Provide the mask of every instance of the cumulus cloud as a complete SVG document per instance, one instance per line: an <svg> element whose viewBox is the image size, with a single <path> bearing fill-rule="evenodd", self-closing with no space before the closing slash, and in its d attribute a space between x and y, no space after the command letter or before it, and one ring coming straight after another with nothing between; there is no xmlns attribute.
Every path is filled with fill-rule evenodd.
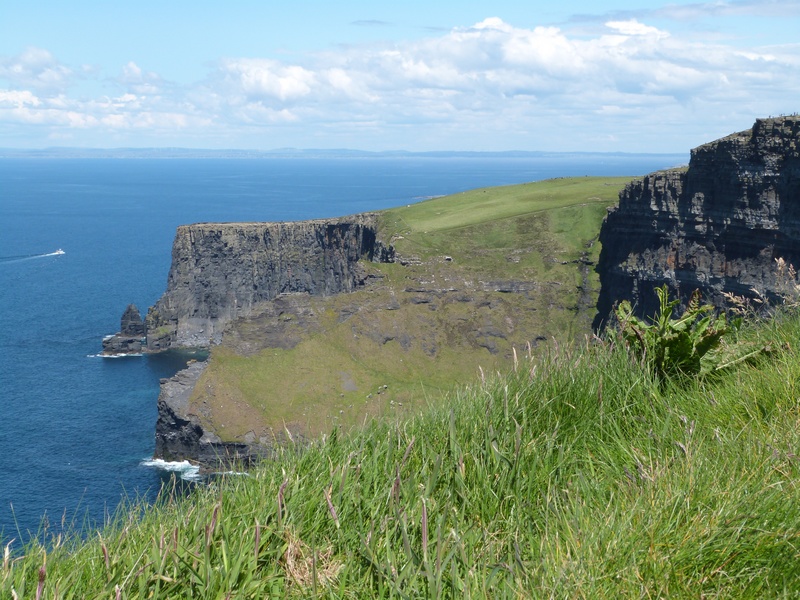
<svg viewBox="0 0 800 600"><path fill-rule="evenodd" d="M281 102L293 101L309 95L316 84L316 74L300 66L294 65L283 65L274 60L258 59L236 59L223 61L218 72L219 77L228 87L236 92L240 92L250 99L263 100L275 100Z"/></svg>
<svg viewBox="0 0 800 600"><path fill-rule="evenodd" d="M289 61L252 57L220 59L210 70L206 79L189 86L177 86L131 61L122 66L109 94L89 100L66 94L74 70L57 62L46 50L32 49L16 57L0 60L0 119L7 122L50 124L54 127L123 131L152 129L166 132L199 131L211 138L221 132L246 134L254 128L279 127L296 132L296 138L351 132L371 137L370 146L396 136L418 129L445 148L459 131L463 140L490 131L497 139L495 146L519 147L534 135L553 135L557 123L569 123L583 140L604 121L619 130L623 121L640 124L639 132L655 127L652 119L677 119L693 111L709 117L755 110L755 115L776 112L775 107L792 107L800 87L800 50L797 46L743 47L692 40L639 18L611 18L590 34L557 27L517 27L497 17L410 42L343 47ZM630 142L633 138L615 130L614 136L597 133L597 140ZM720 3L743 10L753 2Z"/></svg>
<svg viewBox="0 0 800 600"><path fill-rule="evenodd" d="M656 28L640 23L636 18L624 21L610 21L606 23L607 27L616 31L625 36L653 36L657 38L665 38L670 35L666 32L661 31Z"/></svg>
<svg viewBox="0 0 800 600"><path fill-rule="evenodd" d="M0 91L0 107L5 108L21 108L27 106L37 106L41 105L41 101L31 92L27 90L16 91L18 90L4 91Z"/></svg>
<svg viewBox="0 0 800 600"><path fill-rule="evenodd" d="M6 79L14 87L45 91L60 91L67 88L75 74L71 69L61 64L46 50L40 48L30 47L19 55L8 58L0 58L0 80Z"/></svg>
<svg viewBox="0 0 800 600"><path fill-rule="evenodd" d="M133 60L123 66L121 75L117 78L117 82L126 90L139 95L155 95L160 93L165 86L165 83L159 75L153 72L144 72Z"/></svg>

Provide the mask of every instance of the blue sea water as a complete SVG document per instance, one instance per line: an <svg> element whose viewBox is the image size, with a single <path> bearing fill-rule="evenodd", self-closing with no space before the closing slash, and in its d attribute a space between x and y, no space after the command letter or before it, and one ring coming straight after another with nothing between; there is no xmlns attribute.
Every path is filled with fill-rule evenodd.
<svg viewBox="0 0 800 600"><path fill-rule="evenodd" d="M98 358L102 336L118 331L121 312L132 301L144 312L164 292L175 228L181 224L206 221L271 221L331 217L400 205L478 187L512 184L561 176L600 175L640 175L679 163L686 158L674 155L620 156L558 155L526 158L490 157L471 158L417 157L222 159L70 159L28 158L0 159L0 500L0 543L28 539L40 531L46 518L51 531L59 529L63 519L81 526L100 526L125 497L152 499L171 474L147 462L153 451L159 378L170 376L186 362L181 354L118 359Z"/></svg>

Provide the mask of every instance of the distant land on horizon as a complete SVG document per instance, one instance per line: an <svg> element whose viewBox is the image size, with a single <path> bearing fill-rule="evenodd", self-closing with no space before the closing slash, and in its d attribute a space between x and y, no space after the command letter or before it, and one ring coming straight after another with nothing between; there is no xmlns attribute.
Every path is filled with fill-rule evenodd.
<svg viewBox="0 0 800 600"><path fill-rule="evenodd" d="M267 150L227 149L157 148L91 148L51 147L50 148L32 149L0 148L0 158L160 158L253 159L276 158L472 158L537 158L578 156L582 157L593 156L665 156L688 162L688 153L678 153L594 152L586 151L564 152L534 151L427 151L421 152L397 150L391 151L369 151L349 149L310 149L282 148Z"/></svg>

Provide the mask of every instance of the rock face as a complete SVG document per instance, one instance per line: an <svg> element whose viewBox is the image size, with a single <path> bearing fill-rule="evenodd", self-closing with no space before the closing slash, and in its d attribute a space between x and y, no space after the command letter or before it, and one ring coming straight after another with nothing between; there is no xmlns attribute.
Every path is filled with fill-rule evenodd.
<svg viewBox="0 0 800 600"><path fill-rule="evenodd" d="M171 378L162 380L158 403L158 417L156 425L156 445L154 456L169 461L180 461L189 458L204 465L248 464L258 458L269 456L271 449L270 445L221 442L219 437L203 430L197 415L193 415L188 409L190 397L207 364L203 362L194 362Z"/></svg>
<svg viewBox="0 0 800 600"><path fill-rule="evenodd" d="M138 309L134 304L130 304L126 309L122 316L121 321L120 332L103 340L103 354L112 355L140 353L145 343L145 326Z"/></svg>
<svg viewBox="0 0 800 600"><path fill-rule="evenodd" d="M624 299L630 300L639 316L652 315L658 306L654 288L665 284L685 302L695 289L700 289L705 300L722 307L725 292L747 297L755 296L754 288L773 300L795 285L778 267L777 259L800 268L800 116L758 119L752 129L731 135L692 150L689 168L654 173L630 184L621 192L619 207L610 210L600 233L602 249L598 265L601 287L595 328L602 327L615 303Z"/></svg>
<svg viewBox="0 0 800 600"><path fill-rule="evenodd" d="M175 238L166 294L148 311L145 323L128 309L123 317L120 338L139 328L146 334L145 352L158 352L174 347L202 347L219 342L224 328L232 320L249 316L256 305L285 294L298 293L323 296L352 291L365 283L361 260L393 262L393 249L378 242L375 215L365 214L341 219L282 223L252 223L198 224L179 227ZM155 456L167 460L182 460L188 457L205 464L216 464L234 461L246 463L269 454L273 443L281 443L280 434L256 443L230 443L203 429L200 417L189 409L189 399L206 363L194 363L171 379L162 380L159 398Z"/></svg>
<svg viewBox="0 0 800 600"><path fill-rule="evenodd" d="M198 455L203 433L202 427L186 411L193 388L206 366L203 361L191 364L171 378L161 380L160 392L158 400L158 418L156 426L156 443L155 456L167 460L182 460L187 456Z"/></svg>
<svg viewBox="0 0 800 600"><path fill-rule="evenodd" d="M364 273L358 262L363 259L384 262L393 262L393 250L377 240L375 215L365 214L334 220L318 220L288 223L254 223L198 224L179 227L174 242L166 294L147 312L147 351L160 351L173 346L196 347L218 342L226 324L234 319L249 315L254 305L284 293L304 293L323 296L352 291L364 284Z"/></svg>

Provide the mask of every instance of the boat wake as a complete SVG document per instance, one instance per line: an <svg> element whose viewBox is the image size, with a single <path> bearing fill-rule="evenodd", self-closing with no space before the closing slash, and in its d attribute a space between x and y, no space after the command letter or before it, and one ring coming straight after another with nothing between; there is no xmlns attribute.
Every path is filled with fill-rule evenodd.
<svg viewBox="0 0 800 600"><path fill-rule="evenodd" d="M0 256L0 263L10 263L19 262L36 259L63 255L67 253L64 250L60 248L53 252L37 254L6 256Z"/></svg>

